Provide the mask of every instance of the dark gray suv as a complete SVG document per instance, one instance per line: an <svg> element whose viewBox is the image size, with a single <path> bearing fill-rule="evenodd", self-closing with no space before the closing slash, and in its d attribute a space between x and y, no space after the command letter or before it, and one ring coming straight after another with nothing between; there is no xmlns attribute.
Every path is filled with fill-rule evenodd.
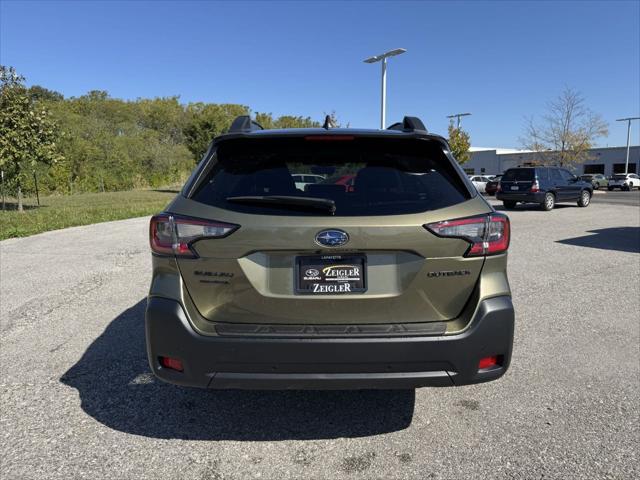
<svg viewBox="0 0 640 480"><path fill-rule="evenodd" d="M520 167L508 169L501 178L496 198L503 201L504 207L508 209L514 208L517 203L538 203L542 209L548 211L553 209L557 202L576 202L579 207L588 207L593 193L593 185L574 175L564 168L556 167L537 166L535 167Z"/></svg>

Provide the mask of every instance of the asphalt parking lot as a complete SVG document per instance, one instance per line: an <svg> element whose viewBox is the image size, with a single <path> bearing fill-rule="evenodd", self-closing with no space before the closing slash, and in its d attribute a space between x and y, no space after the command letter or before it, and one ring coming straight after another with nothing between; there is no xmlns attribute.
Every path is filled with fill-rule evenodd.
<svg viewBox="0 0 640 480"><path fill-rule="evenodd" d="M513 231L509 271L518 321L511 370L498 382L466 387L387 392L227 392L186 389L157 382L150 376L144 350L143 315L150 268L145 218L75 228L0 242L0 402L0 477L7 479L80 478L98 479L359 478L511 479L516 478L639 478L640 390L640 209L636 206L603 202L597 197L589 208L560 207L548 213L525 207L509 212Z"/></svg>
<svg viewBox="0 0 640 480"><path fill-rule="evenodd" d="M607 203L612 204L636 206L636 207L640 206L640 190L626 191L615 190L611 191L605 190L600 190L595 192L592 200L596 203Z"/></svg>

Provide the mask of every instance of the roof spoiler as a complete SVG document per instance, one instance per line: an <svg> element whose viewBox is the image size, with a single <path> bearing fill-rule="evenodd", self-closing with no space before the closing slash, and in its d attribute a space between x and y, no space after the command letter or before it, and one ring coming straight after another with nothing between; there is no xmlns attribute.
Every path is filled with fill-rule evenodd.
<svg viewBox="0 0 640 480"><path fill-rule="evenodd" d="M422 131L427 132L427 129L423 122L417 117L405 116L402 122L398 122L393 124L386 129L391 130L396 130L408 132L419 130Z"/></svg>
<svg viewBox="0 0 640 480"><path fill-rule="evenodd" d="M229 129L229 133L247 132L259 130L263 130L264 129L260 124L255 121L251 120L250 115L244 115L242 116L238 116L232 123Z"/></svg>

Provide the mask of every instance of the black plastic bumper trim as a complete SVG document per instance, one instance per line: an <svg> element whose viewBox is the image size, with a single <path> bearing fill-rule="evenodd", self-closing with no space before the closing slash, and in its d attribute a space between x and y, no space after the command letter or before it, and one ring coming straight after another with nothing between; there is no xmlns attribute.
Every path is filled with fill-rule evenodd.
<svg viewBox="0 0 640 480"><path fill-rule="evenodd" d="M425 323L386 324L320 325L247 324L217 324L215 328L217 333L224 336L242 336L279 337L330 337L383 336L433 335L443 335L446 331L447 324L443 322L423 322Z"/></svg>
<svg viewBox="0 0 640 480"><path fill-rule="evenodd" d="M173 300L157 297L149 297L146 313L146 340L150 366L157 377L171 383L207 388L290 389L336 389L407 388L472 384L497 379L505 373L510 363L514 329L514 312L510 297L504 296L485 300L481 303L469 329L459 335L417 336L309 338L275 338L215 336L203 336L193 330L180 303ZM156 360L160 355L182 359L184 371L178 372L162 368ZM501 367L486 371L477 371L480 358L499 354L503 359Z"/></svg>

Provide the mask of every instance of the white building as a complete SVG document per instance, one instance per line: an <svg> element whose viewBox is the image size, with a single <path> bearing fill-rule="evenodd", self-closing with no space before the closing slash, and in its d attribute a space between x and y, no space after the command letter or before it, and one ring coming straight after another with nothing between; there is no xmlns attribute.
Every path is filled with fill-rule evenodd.
<svg viewBox="0 0 640 480"><path fill-rule="evenodd" d="M532 151L500 148L490 148L470 147L471 157L469 161L461 166L469 174L499 174L512 167L539 164L539 155ZM609 176L615 173L624 173L626 154L626 146L621 147L611 147L595 148L590 150L589 160L581 164L568 168L578 175L586 173L601 173ZM628 173L640 173L640 145L630 146L630 151Z"/></svg>

